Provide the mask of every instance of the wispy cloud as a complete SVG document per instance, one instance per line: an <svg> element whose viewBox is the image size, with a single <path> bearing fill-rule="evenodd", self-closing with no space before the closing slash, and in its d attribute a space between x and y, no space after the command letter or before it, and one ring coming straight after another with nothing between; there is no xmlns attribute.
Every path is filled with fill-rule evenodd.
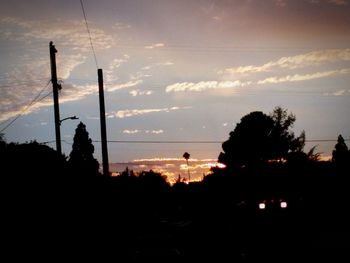
<svg viewBox="0 0 350 263"><path fill-rule="evenodd" d="M155 63L148 65L145 66L141 68L141 70L146 71L148 71L156 67L161 67L170 66L174 65L174 63L170 61L164 61L166 62L161 62Z"/></svg>
<svg viewBox="0 0 350 263"><path fill-rule="evenodd" d="M53 102L52 95L49 95L44 99L34 103L31 107L27 108L28 101L20 101L17 103L12 102L12 104L7 104L8 100L0 99L0 106L1 112L0 117L0 121L4 121L13 117L19 114L25 115L38 110L44 107L52 106ZM65 103L79 100L87 96L97 92L97 85L89 85L81 86L68 84L64 84L60 93L60 97L59 99L61 104ZM21 93L20 91L15 95L19 97L24 96L30 97L24 89ZM51 94L47 91L46 90L40 98L42 98L47 94Z"/></svg>
<svg viewBox="0 0 350 263"><path fill-rule="evenodd" d="M136 86L142 83L144 81L140 79L137 80L132 80L125 83L117 84L109 84L105 86L107 86L107 90L108 92L112 92L118 90L132 87Z"/></svg>
<svg viewBox="0 0 350 263"><path fill-rule="evenodd" d="M246 82L242 82L239 80L235 80L237 81L203 81L195 83L193 82L184 82L172 84L167 86L166 88L166 92L174 92L193 91L197 91L197 92L206 90L211 89L223 89L239 87L243 87L251 84L251 82L250 81Z"/></svg>
<svg viewBox="0 0 350 263"><path fill-rule="evenodd" d="M177 83L170 85L166 87L166 92L178 92L193 91L198 92L213 89L226 89L256 85L273 84L289 82L307 81L317 79L336 76L341 75L350 74L350 68L343 68L345 69L340 69L318 72L307 74L292 74L284 76L274 76L255 81L243 81L238 80L234 81L203 81L195 83L191 82L187 82Z"/></svg>
<svg viewBox="0 0 350 263"><path fill-rule="evenodd" d="M130 135L135 134L141 133L150 134L155 134L155 135L164 133L164 130L161 129L157 130L142 130L136 129L132 130L126 129L122 131L122 133L127 134L132 134Z"/></svg>
<svg viewBox="0 0 350 263"><path fill-rule="evenodd" d="M346 0L328 0L327 2L332 4L339 5L344 5L348 4L348 1Z"/></svg>
<svg viewBox="0 0 350 263"><path fill-rule="evenodd" d="M153 44L147 45L143 48L148 49L152 49L164 47L166 45L163 43L157 43Z"/></svg>
<svg viewBox="0 0 350 263"><path fill-rule="evenodd" d="M170 158L160 157L156 157L154 158L150 158L136 159L131 162L137 163L141 163L140 162L144 163L161 162L178 161L184 162L183 161L185 160L182 158ZM189 159L193 161L198 161L198 159L191 159L193 158Z"/></svg>
<svg viewBox="0 0 350 263"><path fill-rule="evenodd" d="M175 183L179 176L179 174L182 180L187 181L188 179L188 174L187 170L190 169L191 175L191 181L199 181L203 179L203 174L207 174L210 173L210 168L222 165L216 161L218 159L199 159L193 158L189 159L189 166L186 165L184 158L176 158L172 157L166 158L155 157L151 158L136 159L132 161L124 163L114 163L110 164L111 170L119 172L123 171L127 167L135 172L145 171L150 170L157 172L161 172L162 174L167 176L167 180L171 183Z"/></svg>
<svg viewBox="0 0 350 263"><path fill-rule="evenodd" d="M30 43L35 40L57 41L62 46L68 46L73 49L82 52L90 51L90 43L89 43L84 21L72 20L42 20L38 21L34 20L27 20L16 17L4 17L0 19L0 24L4 25L0 31L2 38L18 41ZM110 48L115 42L114 38L106 33L102 30L91 25L90 30L95 49L100 50Z"/></svg>
<svg viewBox="0 0 350 263"><path fill-rule="evenodd" d="M146 130L145 133L147 134L151 133L149 134L160 134L164 133L164 130L160 129L158 130Z"/></svg>
<svg viewBox="0 0 350 263"><path fill-rule="evenodd" d="M170 61L164 61L166 62L161 62L154 64L157 66L170 66L174 65L174 63Z"/></svg>
<svg viewBox="0 0 350 263"><path fill-rule="evenodd" d="M350 96L350 90L346 90L342 89L344 90L340 90L333 92L329 92L322 94L325 96Z"/></svg>
<svg viewBox="0 0 350 263"><path fill-rule="evenodd" d="M333 49L314 51L307 53L294 56L284 57L281 58L276 61L271 61L262 65L255 65L241 66L232 68L228 68L222 71L218 73L230 74L236 76L240 74L247 74L263 72L267 72L277 68L294 69L301 68L309 66L322 65L327 63L331 63L341 61L350 61L350 48L346 49Z"/></svg>
<svg viewBox="0 0 350 263"><path fill-rule="evenodd" d="M153 113L165 112L169 112L179 110L192 108L190 107L171 107L169 108L163 108L143 109L132 109L122 110L115 112L111 112L107 114L108 116L112 117L121 118L125 118L130 117L143 115Z"/></svg>
<svg viewBox="0 0 350 263"><path fill-rule="evenodd" d="M133 90L128 93L134 97L137 96L151 95L154 92L150 90L143 90L145 91L140 90L136 89L138 90Z"/></svg>
<svg viewBox="0 0 350 263"><path fill-rule="evenodd" d="M275 0L275 2L276 6L283 7L285 7L287 5L286 0Z"/></svg>
<svg viewBox="0 0 350 263"><path fill-rule="evenodd" d="M126 129L122 131L122 133L129 134L136 134L141 132L141 131L137 129L133 130L130 130Z"/></svg>
<svg viewBox="0 0 350 263"><path fill-rule="evenodd" d="M220 21L223 19L219 16L212 16L212 19L216 21Z"/></svg>
<svg viewBox="0 0 350 263"><path fill-rule="evenodd" d="M118 22L117 22L111 27L114 29L118 30L122 30L131 28L131 25L129 24Z"/></svg>
<svg viewBox="0 0 350 263"><path fill-rule="evenodd" d="M129 55L125 54L124 54L122 58L117 58L113 59L111 63L109 65L107 70L105 70L106 74L107 81L113 81L118 80L117 73L117 69L123 65L123 64L127 63L130 57Z"/></svg>
<svg viewBox="0 0 350 263"><path fill-rule="evenodd" d="M57 67L58 79L63 80L69 78L74 70L80 65L86 62L87 57L91 55L91 49L85 27L83 21L71 20L29 20L16 17L0 17L0 38L4 41L17 42L26 46L27 51L24 55L16 54L17 58L22 63L15 65L11 65L10 69L0 81L1 89L0 112L0 120L5 120L15 116L23 111L30 101L30 99L35 97L43 87L50 77L50 63L47 54L48 49L42 50L42 44L36 46L34 50L31 46L39 42L48 44L51 41L62 50L66 51L59 54ZM96 87L87 86L77 86L68 84L64 84L60 96L61 103L80 99L96 91ZM96 51L111 47L115 42L113 37L107 34L102 30L92 26L90 29ZM27 114L40 108L52 105L52 98L48 97L29 108L24 114Z"/></svg>
<svg viewBox="0 0 350 263"><path fill-rule="evenodd" d="M316 73L300 75L300 74L289 75L281 77L269 77L263 80L260 80L256 83L260 85L263 84L273 84L287 82L292 82L310 80L328 77L332 77L334 76L346 74L350 74L350 68L346 68L346 69L335 70L322 72L316 72Z"/></svg>

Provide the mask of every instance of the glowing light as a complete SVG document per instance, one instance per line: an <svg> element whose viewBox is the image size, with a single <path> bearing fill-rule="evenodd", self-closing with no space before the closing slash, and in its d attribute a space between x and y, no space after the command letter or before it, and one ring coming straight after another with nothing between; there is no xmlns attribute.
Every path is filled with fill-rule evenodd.
<svg viewBox="0 0 350 263"><path fill-rule="evenodd" d="M221 169L226 168L226 165L222 163L217 163L217 167Z"/></svg>
<svg viewBox="0 0 350 263"><path fill-rule="evenodd" d="M283 208L287 208L287 202L283 201L280 203L280 207Z"/></svg>
<svg viewBox="0 0 350 263"><path fill-rule="evenodd" d="M264 210L266 207L265 203L259 203L259 208L260 210Z"/></svg>

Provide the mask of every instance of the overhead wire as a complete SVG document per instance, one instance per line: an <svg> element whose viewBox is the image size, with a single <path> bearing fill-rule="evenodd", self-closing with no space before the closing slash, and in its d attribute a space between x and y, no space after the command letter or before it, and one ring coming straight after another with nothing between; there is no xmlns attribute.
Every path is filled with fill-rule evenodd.
<svg viewBox="0 0 350 263"><path fill-rule="evenodd" d="M220 141L214 141L209 140L203 141L187 140L185 141L175 140L163 140L165 141L147 140L109 140L106 142L111 143L120 143L139 144L216 144L221 143L226 140ZM337 140L335 139L312 139L308 140L305 140L305 142L337 142ZM99 143L102 141L98 140L92 140L92 142L96 142ZM345 141L350 141L350 139L345 139Z"/></svg>
<svg viewBox="0 0 350 263"><path fill-rule="evenodd" d="M83 2L83 0L80 0L80 2L84 18L87 31L89 38L90 44L94 58L94 59L96 66L97 70L99 68L98 65L97 57L95 51L92 40L91 34L88 23L86 14Z"/></svg>
<svg viewBox="0 0 350 263"><path fill-rule="evenodd" d="M0 134L1 133L7 129L9 127L19 118L32 106L41 101L51 94L52 92L52 91L40 98L39 98L44 91L48 86L50 84L51 80L50 79L47 83L32 100L22 109L20 113L16 115L16 117L9 122L4 128L0 130ZM7 120L0 123L0 126L5 124L5 123L9 121L10 120Z"/></svg>

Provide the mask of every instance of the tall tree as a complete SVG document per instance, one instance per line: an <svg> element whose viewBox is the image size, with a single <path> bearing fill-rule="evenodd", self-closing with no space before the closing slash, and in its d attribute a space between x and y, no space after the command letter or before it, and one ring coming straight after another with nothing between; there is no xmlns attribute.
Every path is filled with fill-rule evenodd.
<svg viewBox="0 0 350 263"><path fill-rule="evenodd" d="M333 162L340 164L342 164L346 162L349 156L349 151L344 139L341 134L338 137L337 143L335 146L335 150L333 150L332 154L332 158Z"/></svg>
<svg viewBox="0 0 350 263"><path fill-rule="evenodd" d="M259 111L252 112L244 116L231 133L229 139L222 144L223 153L222 151L219 156L219 161L225 164L229 168L241 167L243 165L247 166L261 163L269 160L287 158L288 153L291 152L302 151L305 141L305 133L303 132L297 139L294 134L290 129L293 125L296 119L293 114L288 114L286 110L277 106L269 116Z"/></svg>
<svg viewBox="0 0 350 263"><path fill-rule="evenodd" d="M80 122L77 127L75 131L75 135L74 136L72 149L68 163L75 173L82 174L93 175L97 175L99 168L99 164L97 160L93 156L94 151L94 147L84 124Z"/></svg>
<svg viewBox="0 0 350 263"><path fill-rule="evenodd" d="M270 136L271 145L269 146L271 150L271 157L269 158L278 159L282 158L286 159L289 152L300 152L303 150L305 143L305 132L303 131L300 136L296 138L294 132L291 131L291 127L292 128L296 119L295 115L291 113L288 114L287 110L280 107L276 107L270 115L273 121L273 126L271 131Z"/></svg>

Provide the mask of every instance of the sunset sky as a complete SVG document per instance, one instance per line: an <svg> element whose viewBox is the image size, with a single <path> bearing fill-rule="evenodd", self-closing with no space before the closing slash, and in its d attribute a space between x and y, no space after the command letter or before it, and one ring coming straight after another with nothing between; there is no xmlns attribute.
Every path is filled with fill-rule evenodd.
<svg viewBox="0 0 350 263"><path fill-rule="evenodd" d="M63 152L69 155L76 126L79 121L84 122L92 140L100 140L99 112L97 78L97 66L104 71L107 123L107 135L109 140L186 141L213 141L205 144L159 144L109 143L109 160L114 163L157 158L181 158L186 150L194 159L216 159L221 151L221 142L227 140L230 132L244 115L252 111L271 112L275 106L282 106L297 116L293 129L297 135L305 129L307 140L336 140L340 133L346 139L350 138L350 1L344 0L131 0L83 0L97 60L96 66L90 44L81 7L80 0L13 0L2 1L0 12L0 131L20 113L24 114L3 132L7 141L22 142L33 140L43 142L55 140L52 94L24 110L36 96L43 97L53 89L50 81L49 41L53 41L57 51L57 72L63 88L60 94L60 118L76 115L80 120L68 120L62 123L61 130ZM306 149L318 144L317 151L330 156L336 142L308 142ZM95 142L95 157L101 162L101 145ZM178 173L187 173L179 168ZM48 143L54 148L56 144Z"/></svg>

